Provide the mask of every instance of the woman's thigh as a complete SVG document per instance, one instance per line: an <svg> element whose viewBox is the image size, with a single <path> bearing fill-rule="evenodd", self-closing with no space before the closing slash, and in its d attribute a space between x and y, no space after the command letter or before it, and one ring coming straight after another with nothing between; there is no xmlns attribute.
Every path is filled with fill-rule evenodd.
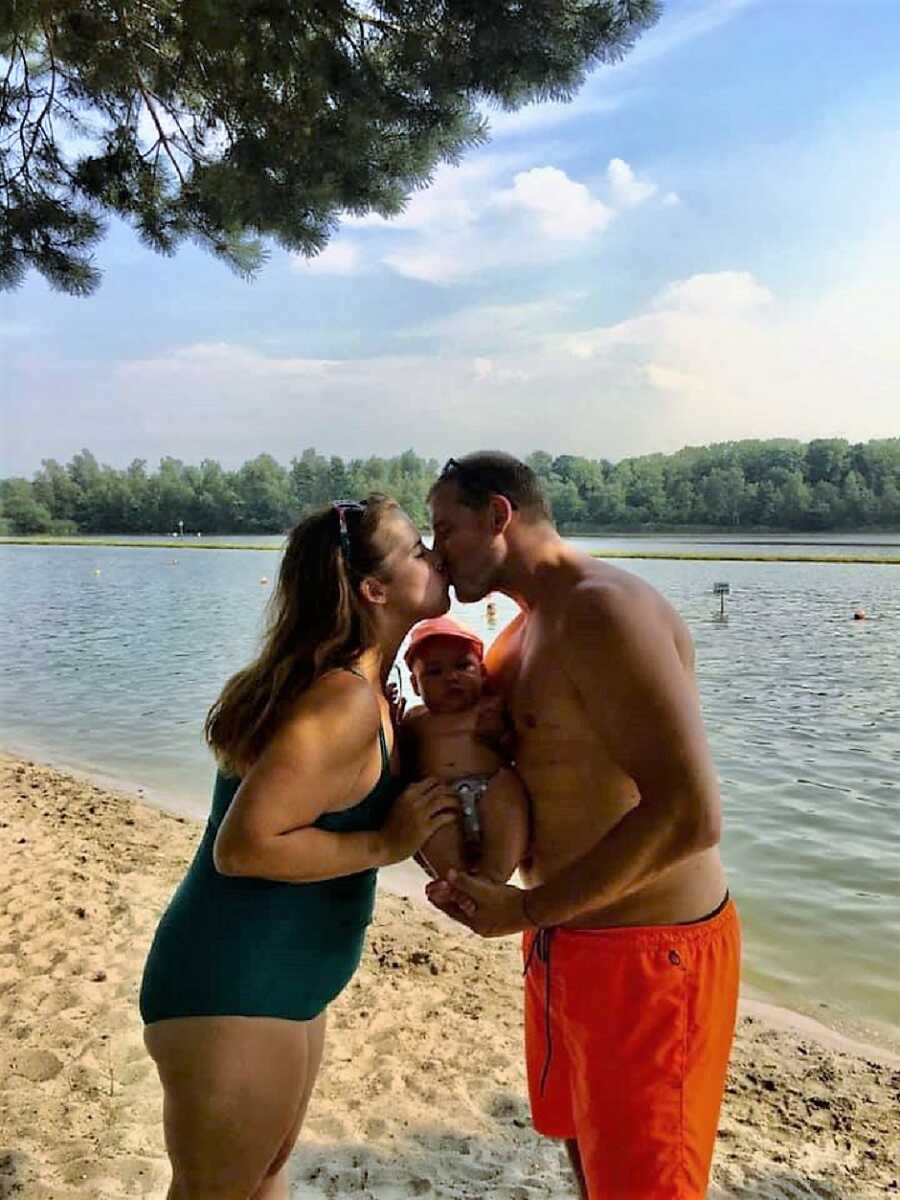
<svg viewBox="0 0 900 1200"><path fill-rule="evenodd" d="M195 1195L214 1200L241 1200L252 1195L270 1170L298 1122L299 1109L308 1099L321 1051L321 1017L314 1022L238 1017L190 1017L157 1022L145 1028L145 1043L157 1066L164 1092L164 1123L166 1142L173 1169L173 1194L191 1200Z"/></svg>
<svg viewBox="0 0 900 1200"><path fill-rule="evenodd" d="M307 1046L308 1062L305 1085L299 1096L292 1124L277 1153L269 1169L273 1175L284 1166L299 1136L306 1114L322 1058L324 1044L326 1013L324 1012L306 1024L308 1033L308 1042Z"/></svg>

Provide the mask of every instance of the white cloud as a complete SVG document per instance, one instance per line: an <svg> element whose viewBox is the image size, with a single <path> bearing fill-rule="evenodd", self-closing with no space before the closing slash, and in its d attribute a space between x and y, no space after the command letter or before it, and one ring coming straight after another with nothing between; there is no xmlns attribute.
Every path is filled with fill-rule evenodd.
<svg viewBox="0 0 900 1200"><path fill-rule="evenodd" d="M668 285L643 310L624 322L551 339L547 352L564 351L578 364L591 364L598 375L635 382L649 404L652 393L662 402L657 429L657 448L669 449L682 444L740 437L895 436L900 432L900 413L896 401L896 381L900 376L900 346L890 317L900 302L900 273L895 269L900 262L900 246L888 250L879 267L848 280L799 313L746 271L699 274Z"/></svg>
<svg viewBox="0 0 900 1200"><path fill-rule="evenodd" d="M664 207L675 207L680 205L681 201L679 195L671 190L663 196L661 202Z"/></svg>
<svg viewBox="0 0 900 1200"><path fill-rule="evenodd" d="M727 310L746 310L770 303L773 298L771 292L746 271L724 271L715 273L701 273L669 285L660 292L653 302L654 308L706 312L714 314Z"/></svg>
<svg viewBox="0 0 900 1200"><path fill-rule="evenodd" d="M148 379L163 376L179 376L211 379L220 377L246 380L276 376L302 378L319 377L335 364L332 360L304 358L265 356L253 348L227 342L197 343L175 349L167 354L153 358L127 361L119 368L125 376Z"/></svg>
<svg viewBox="0 0 900 1200"><path fill-rule="evenodd" d="M592 194L586 185L569 177L562 169L549 165L516 171L509 179L510 160L488 160L479 172L467 172L455 178L442 171L436 180L434 194L422 193L388 241L380 260L400 275L445 285L494 269L559 260L560 254L575 254L578 246L601 234L615 216L615 212Z"/></svg>
<svg viewBox="0 0 900 1200"><path fill-rule="evenodd" d="M620 209L636 207L654 195L659 190L655 183L639 180L630 165L621 158L615 157L609 163L607 169L607 177L613 204Z"/></svg>
<svg viewBox="0 0 900 1200"><path fill-rule="evenodd" d="M345 226L375 229L383 232L398 231L432 231L464 228L474 222L503 175L524 165L522 154L481 154L458 165L444 163L437 168L430 185L412 193L403 212L389 219L371 213L364 216L348 215L342 219Z"/></svg>
<svg viewBox="0 0 900 1200"><path fill-rule="evenodd" d="M477 257L470 252L470 239L462 239L454 246L448 245L444 250L427 246L399 251L385 255L382 262L400 275L417 280L439 284L452 283L478 270Z"/></svg>
<svg viewBox="0 0 900 1200"><path fill-rule="evenodd" d="M608 206L586 185L553 164L526 165L520 154L478 156L458 167L445 165L438 169L430 188L414 193L405 211L390 221L371 215L344 219L351 228L364 230L366 261L378 261L401 276L446 286L492 270L554 261L577 254L581 245L602 235L621 209L637 205L657 191L657 183L639 178L628 163L618 157L609 165L610 177L620 208Z"/></svg>
<svg viewBox="0 0 900 1200"><path fill-rule="evenodd" d="M801 312L742 270L700 274L671 282L624 321L560 334L567 316L552 297L520 305L477 307L421 328L437 339L435 352L341 360L321 360L265 355L251 347L224 343L191 345L155 359L124 364L120 380L122 420L137 422L151 457L166 429L179 429L179 454L189 454L184 413L206 414L194 437L200 455L208 453L208 421L213 414L223 455L229 445L238 461L257 449L281 448L283 458L306 444L346 456L390 452L412 443L420 453L438 456L496 444L523 455L536 447L612 458L731 438L784 436L865 438L900 434L895 382L900 376L900 350L892 317L900 301L900 241L892 255L884 249L878 273L871 262ZM348 414L337 429L334 411Z"/></svg>
<svg viewBox="0 0 900 1200"><path fill-rule="evenodd" d="M573 306L584 297L584 293L574 291L520 304L500 305L481 305L462 309L447 317L423 323L410 331L409 338L434 340L453 351L465 351L500 345L509 351L514 345L533 344L551 329L557 329Z"/></svg>
<svg viewBox="0 0 900 1200"><path fill-rule="evenodd" d="M581 240L606 228L615 215L612 209L593 197L586 186L569 178L565 172L555 167L545 166L518 173L514 178L512 188L494 194L493 204L502 209L519 210L534 217L539 232L548 238Z"/></svg>
<svg viewBox="0 0 900 1200"><path fill-rule="evenodd" d="M313 274L345 276L357 273L362 267L362 255L360 249L356 244L343 240L331 240L319 254L311 258L298 253L291 255L291 264L294 269L302 272L307 271Z"/></svg>

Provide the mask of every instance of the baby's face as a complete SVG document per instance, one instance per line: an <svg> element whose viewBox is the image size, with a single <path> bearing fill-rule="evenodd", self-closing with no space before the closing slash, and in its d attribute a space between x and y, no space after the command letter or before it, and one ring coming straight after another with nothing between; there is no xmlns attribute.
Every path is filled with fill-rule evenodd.
<svg viewBox="0 0 900 1200"><path fill-rule="evenodd" d="M434 637L427 640L412 666L412 676L415 690L429 711L436 713L461 713L475 706L481 698L483 683L483 667L480 659L467 643L455 638Z"/></svg>

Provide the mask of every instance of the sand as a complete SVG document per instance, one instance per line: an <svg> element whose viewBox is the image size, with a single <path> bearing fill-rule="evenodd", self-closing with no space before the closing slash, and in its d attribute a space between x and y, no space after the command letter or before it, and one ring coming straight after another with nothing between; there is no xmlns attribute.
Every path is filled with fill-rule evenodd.
<svg viewBox="0 0 900 1200"><path fill-rule="evenodd" d="M0 843L6 870L0 894L0 1197L54 1200L165 1196L169 1174L162 1139L160 1088L143 1046L137 994L142 964L156 921L200 838L200 826L51 767L0 757ZM304 1134L290 1165L295 1198L447 1197L456 1200L533 1200L573 1196L559 1144L537 1137L530 1127L520 1052L519 969L514 941L482 943L417 902L383 892L362 969L332 1010L326 1057ZM795 1029L759 1007L746 1009L740 1021L715 1161L710 1200L848 1200L900 1195L897 1180L899 1058L882 1048L838 1049L809 1022Z"/></svg>

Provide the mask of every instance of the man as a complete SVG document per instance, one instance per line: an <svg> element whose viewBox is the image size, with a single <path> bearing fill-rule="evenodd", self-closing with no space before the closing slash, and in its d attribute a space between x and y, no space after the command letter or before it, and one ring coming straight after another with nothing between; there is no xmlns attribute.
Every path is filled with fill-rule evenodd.
<svg viewBox="0 0 900 1200"><path fill-rule="evenodd" d="M524 932L526 1061L535 1129L566 1141L582 1200L700 1200L705 1194L735 1020L741 935L717 849L720 832L720 796L700 713L691 639L684 623L656 590L635 576L589 557L558 537L536 477L526 465L503 453L487 452L450 460L429 494L436 545L460 600L469 603L497 590L511 596L523 610L495 641L486 661L489 678L511 713L517 739L516 764L533 804L532 845L520 868L524 890L456 874L428 886L431 901L485 937Z"/></svg>

